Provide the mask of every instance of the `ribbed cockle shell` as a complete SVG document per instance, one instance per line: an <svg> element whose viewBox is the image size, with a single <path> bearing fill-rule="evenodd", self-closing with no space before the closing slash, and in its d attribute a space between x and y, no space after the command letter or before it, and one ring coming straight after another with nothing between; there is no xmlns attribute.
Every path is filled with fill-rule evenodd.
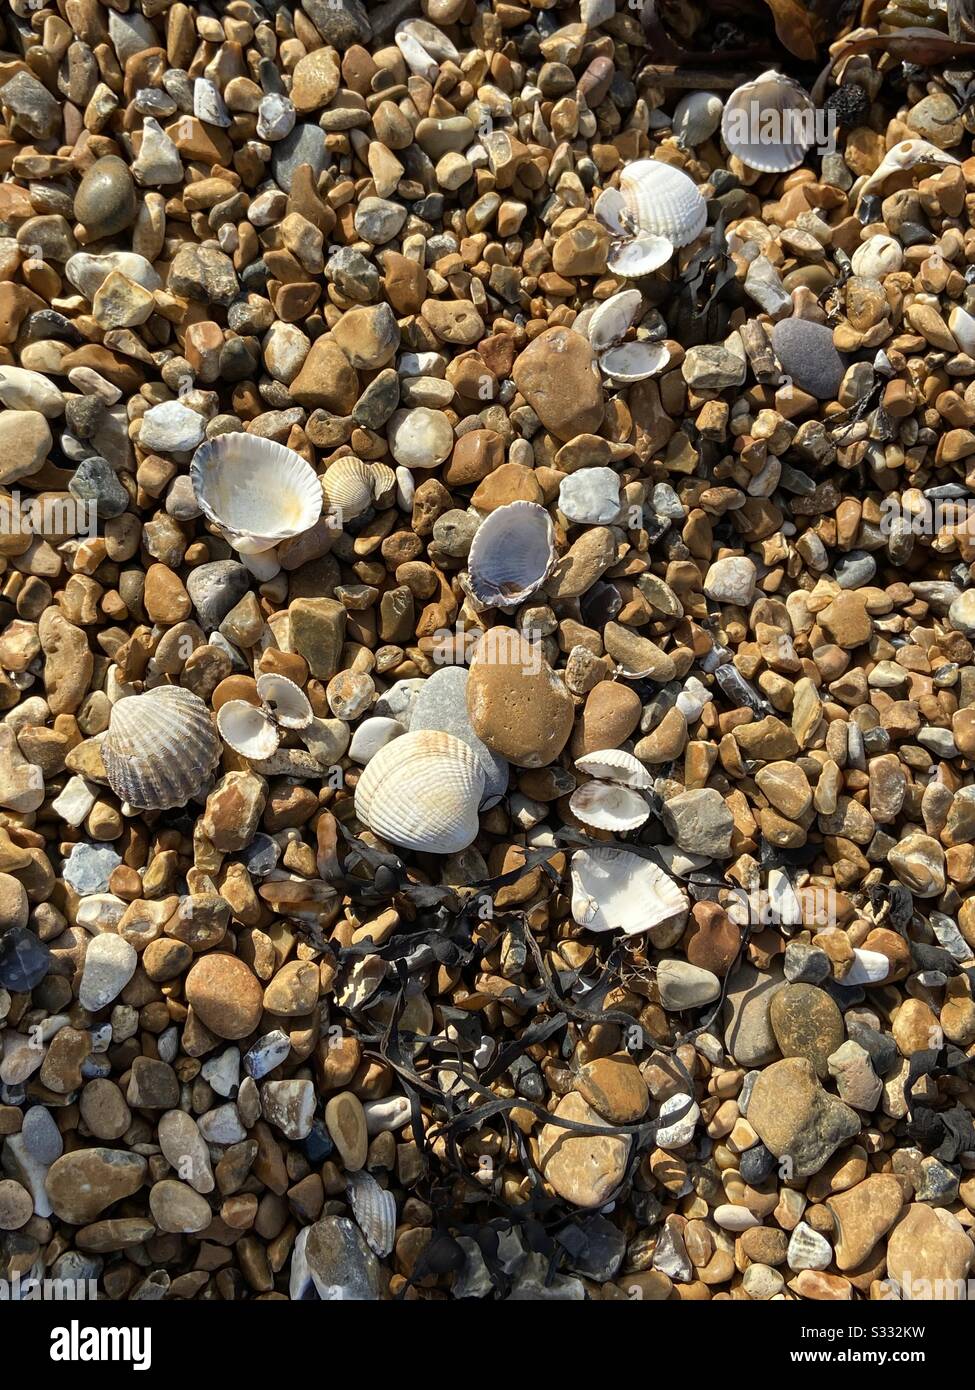
<svg viewBox="0 0 975 1390"><path fill-rule="evenodd" d="M478 810L484 793L485 779L482 765L472 750L454 736L429 729L408 733L381 748L366 766L355 789L355 815L378 835L395 845L425 853L452 854L469 847L479 830Z"/></svg>
<svg viewBox="0 0 975 1390"><path fill-rule="evenodd" d="M176 686L161 686L142 694L123 698L113 706L108 729L100 750L112 790L124 801L139 810L168 809L184 805L206 786L220 758L220 741L214 729L206 703L193 693Z"/></svg>
<svg viewBox="0 0 975 1390"><path fill-rule="evenodd" d="M272 440L241 432L218 435L198 448L191 463L190 474L196 499L206 518L217 526L240 554L259 554L311 528L320 518L323 498L321 485L312 467L296 452Z"/></svg>

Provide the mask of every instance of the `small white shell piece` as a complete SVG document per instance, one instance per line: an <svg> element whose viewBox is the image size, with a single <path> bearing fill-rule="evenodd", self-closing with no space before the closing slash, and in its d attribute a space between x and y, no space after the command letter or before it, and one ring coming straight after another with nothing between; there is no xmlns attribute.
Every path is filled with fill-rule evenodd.
<svg viewBox="0 0 975 1390"><path fill-rule="evenodd" d="M637 829L646 822L650 815L649 805L639 793L626 786L607 782L592 781L579 787L570 796L569 806L573 815L584 824L598 829L621 833Z"/></svg>
<svg viewBox="0 0 975 1390"><path fill-rule="evenodd" d="M624 167L620 177L620 189L626 209L624 220L628 216L636 232L665 238L677 249L694 241L703 231L707 221L707 209L705 201L694 181L679 168L651 158L635 161Z"/></svg>
<svg viewBox="0 0 975 1390"><path fill-rule="evenodd" d="M358 818L382 838L395 845L425 853L452 854L469 847L479 830L479 809L486 783L482 765L472 750L455 736L428 729L405 734L382 747L368 762L355 789L355 811Z"/></svg>
<svg viewBox="0 0 975 1390"><path fill-rule="evenodd" d="M624 786L641 790L650 790L653 785L653 779L642 763L632 754L622 749L611 748L592 752L584 755L575 761L575 767L582 772L591 777L616 783Z"/></svg>
<svg viewBox="0 0 975 1390"><path fill-rule="evenodd" d="M720 125L723 108L722 98L713 91L693 91L687 93L677 102L672 122L673 133L685 148L693 148L703 143L713 135Z"/></svg>
<svg viewBox="0 0 975 1390"><path fill-rule="evenodd" d="M908 139L899 142L888 151L875 171L867 178L858 191L857 201L881 187L888 175L896 171L910 170L921 165L948 166L960 163L957 158L924 139Z"/></svg>
<svg viewBox="0 0 975 1390"><path fill-rule="evenodd" d="M468 565L471 592L482 607L495 607L507 610L516 608L544 584L554 566L556 554L552 521L544 507L527 501L517 501L497 508L486 517L476 532L469 552Z"/></svg>
<svg viewBox="0 0 975 1390"><path fill-rule="evenodd" d="M322 511L322 488L313 468L298 453L272 440L240 431L217 436L198 447L189 468L194 494L206 518L218 527L233 547L242 555L264 553L284 540L301 534L317 523Z"/></svg>
<svg viewBox="0 0 975 1390"><path fill-rule="evenodd" d="M665 922L680 922L688 913L688 901L679 886L652 861L621 848L599 845L577 851L571 858L572 893L571 910L576 923L594 932L621 931L626 935L642 934Z"/></svg>
<svg viewBox="0 0 975 1390"><path fill-rule="evenodd" d="M221 737L228 746L245 758L263 761L273 755L278 748L280 736L268 714L261 708L239 699L229 701L222 705L217 713L217 726Z"/></svg>
<svg viewBox="0 0 975 1390"><path fill-rule="evenodd" d="M618 292L595 308L588 319L586 331L590 344L595 352L603 352L621 343L639 311L643 298L641 291L634 289L627 289Z"/></svg>
<svg viewBox="0 0 975 1390"><path fill-rule="evenodd" d="M666 370L671 360L671 353L664 342L633 341L621 344L602 354L599 360L600 370L615 383L628 384L649 378Z"/></svg>
<svg viewBox="0 0 975 1390"><path fill-rule="evenodd" d="M773 69L738 87L726 101L721 123L722 137L730 153L748 167L760 172L783 173L798 167L815 141L816 109L811 98L797 82Z"/></svg>
<svg viewBox="0 0 975 1390"><path fill-rule="evenodd" d="M353 1214L370 1248L380 1258L384 1258L392 1252L396 1227L396 1203L393 1194L382 1187L372 1175L363 1170L347 1175L347 1193Z"/></svg>

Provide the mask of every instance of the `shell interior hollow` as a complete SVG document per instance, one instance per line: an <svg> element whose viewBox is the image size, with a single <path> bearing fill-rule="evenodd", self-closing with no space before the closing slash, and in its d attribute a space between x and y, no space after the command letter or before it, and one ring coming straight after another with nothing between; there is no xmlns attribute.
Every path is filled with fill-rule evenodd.
<svg viewBox="0 0 975 1390"><path fill-rule="evenodd" d="M620 188L626 208L640 235L649 234L665 238L676 248L688 245L702 233L707 223L707 205L695 182L680 169L650 157L633 162L624 168L620 177Z"/></svg>
<svg viewBox="0 0 975 1390"><path fill-rule="evenodd" d="M594 828L610 831L623 832L639 828L650 817L650 808L645 798L632 788L616 783L593 781L577 788L571 795L569 804L571 812L583 823Z"/></svg>
<svg viewBox="0 0 975 1390"><path fill-rule="evenodd" d="M479 810L486 782L483 767L473 751L456 737L428 729L404 734L379 750L368 762L355 788L355 811L358 818L389 843L420 852L442 854L456 853L472 844L479 830Z"/></svg>
<svg viewBox="0 0 975 1390"><path fill-rule="evenodd" d="M175 686L161 686L142 694L124 697L113 705L107 732L100 748L110 787L119 798L138 810L163 810L187 804L205 788L221 757L221 746L206 704L191 692Z"/></svg>
<svg viewBox="0 0 975 1390"><path fill-rule="evenodd" d="M642 303L642 293L636 289L627 289L618 292L594 309L585 328L590 344L597 353L620 344L634 321Z"/></svg>
<svg viewBox="0 0 975 1390"><path fill-rule="evenodd" d="M816 139L815 125L816 109L811 98L798 83L772 69L752 81L743 84L733 91L725 105L721 122L722 137L728 150L746 166L759 172L785 173L799 166Z"/></svg>
<svg viewBox="0 0 975 1390"><path fill-rule="evenodd" d="M607 749L592 752L582 756L575 761L575 767L587 775L602 780L616 782L628 787L644 790L651 789L654 780L642 763L632 754L622 749Z"/></svg>
<svg viewBox="0 0 975 1390"><path fill-rule="evenodd" d="M238 432L218 436L198 447L191 463L190 474L195 496L205 516L222 531L240 553L259 553L310 529L321 516L323 498L320 482L311 466L294 451L274 441L246 433Z"/></svg>
<svg viewBox="0 0 975 1390"><path fill-rule="evenodd" d="M314 716L310 702L300 687L288 678L276 673L266 673L257 679L256 685L258 695L275 723L289 729L303 729L310 724Z"/></svg>
<svg viewBox="0 0 975 1390"><path fill-rule="evenodd" d="M217 714L217 725L221 737L228 746L245 758L263 760L272 756L278 748L280 736L272 720L266 711L243 700L232 700L222 705Z"/></svg>
<svg viewBox="0 0 975 1390"><path fill-rule="evenodd" d="M614 381L625 384L646 379L665 370L670 360L670 353L665 344L660 342L655 343L635 341L618 345L603 353L599 360L600 369Z"/></svg>
<svg viewBox="0 0 975 1390"><path fill-rule="evenodd" d="M548 577L555 562L554 528L546 509L533 502L517 501L497 508L486 517L475 534L468 558L470 585L475 598L482 606L513 609L538 590Z"/></svg>
<svg viewBox="0 0 975 1390"><path fill-rule="evenodd" d="M680 921L688 913L688 901L680 887L657 865L637 854L615 846L601 845L588 847L573 854L571 864L572 896L571 905L572 915L577 924L597 932L620 930L627 935L641 934L667 921Z"/></svg>
<svg viewBox="0 0 975 1390"><path fill-rule="evenodd" d="M648 233L621 242L613 248L607 260L607 268L614 274L627 278L635 279L651 274L666 265L673 257L675 246L666 236Z"/></svg>

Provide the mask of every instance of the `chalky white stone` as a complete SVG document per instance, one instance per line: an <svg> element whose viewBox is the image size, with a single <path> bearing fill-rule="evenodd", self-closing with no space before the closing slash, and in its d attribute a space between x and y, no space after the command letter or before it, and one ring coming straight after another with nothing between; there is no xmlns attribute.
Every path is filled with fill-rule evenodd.
<svg viewBox="0 0 975 1390"><path fill-rule="evenodd" d="M134 948L122 937L109 932L95 938L89 943L85 957L83 972L77 999L83 1008L93 1013L98 1011L114 1000L131 980L138 963L138 956Z"/></svg>

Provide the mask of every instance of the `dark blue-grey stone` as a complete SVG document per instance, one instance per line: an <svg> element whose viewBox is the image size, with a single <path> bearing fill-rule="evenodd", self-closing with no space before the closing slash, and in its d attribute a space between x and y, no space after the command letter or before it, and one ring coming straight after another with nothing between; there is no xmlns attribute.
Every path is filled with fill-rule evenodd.
<svg viewBox="0 0 975 1390"><path fill-rule="evenodd" d="M263 878L277 867L281 851L277 843L268 835L258 832L242 853L242 859L249 874L253 877Z"/></svg>
<svg viewBox="0 0 975 1390"><path fill-rule="evenodd" d="M741 1178L751 1186L762 1183L776 1171L778 1164L778 1160L763 1144L759 1143L744 1151L740 1156L739 1169Z"/></svg>
<svg viewBox="0 0 975 1390"><path fill-rule="evenodd" d="M51 967L50 948L27 928L13 927L0 938L0 985L13 993L27 993L45 978Z"/></svg>
<svg viewBox="0 0 975 1390"><path fill-rule="evenodd" d="M221 560L198 566L191 571L186 582L187 592L196 610L200 624L208 632L217 627L250 588L250 574L243 564L231 560Z"/></svg>
<svg viewBox="0 0 975 1390"><path fill-rule="evenodd" d="M104 519L110 519L119 516L127 510L129 497L110 464L102 457L93 455L80 463L68 484L68 491L79 501L95 504L98 516Z"/></svg>
<svg viewBox="0 0 975 1390"><path fill-rule="evenodd" d="M566 1268L569 1272L603 1284L614 1277L622 1264L626 1249L626 1239L623 1232L605 1217L597 1215L583 1218L559 1234L558 1240L567 1248Z"/></svg>
<svg viewBox="0 0 975 1390"><path fill-rule="evenodd" d="M833 343L833 331L824 325L794 317L777 322L772 331L772 346L785 372L797 387L821 400L834 400L845 371L843 360Z"/></svg>
<svg viewBox="0 0 975 1390"><path fill-rule="evenodd" d="M329 164L325 132L318 126L307 122L296 125L291 133L275 145L272 157L272 170L275 181L283 191L290 192L293 176L298 167L303 164L310 165L316 180Z"/></svg>

